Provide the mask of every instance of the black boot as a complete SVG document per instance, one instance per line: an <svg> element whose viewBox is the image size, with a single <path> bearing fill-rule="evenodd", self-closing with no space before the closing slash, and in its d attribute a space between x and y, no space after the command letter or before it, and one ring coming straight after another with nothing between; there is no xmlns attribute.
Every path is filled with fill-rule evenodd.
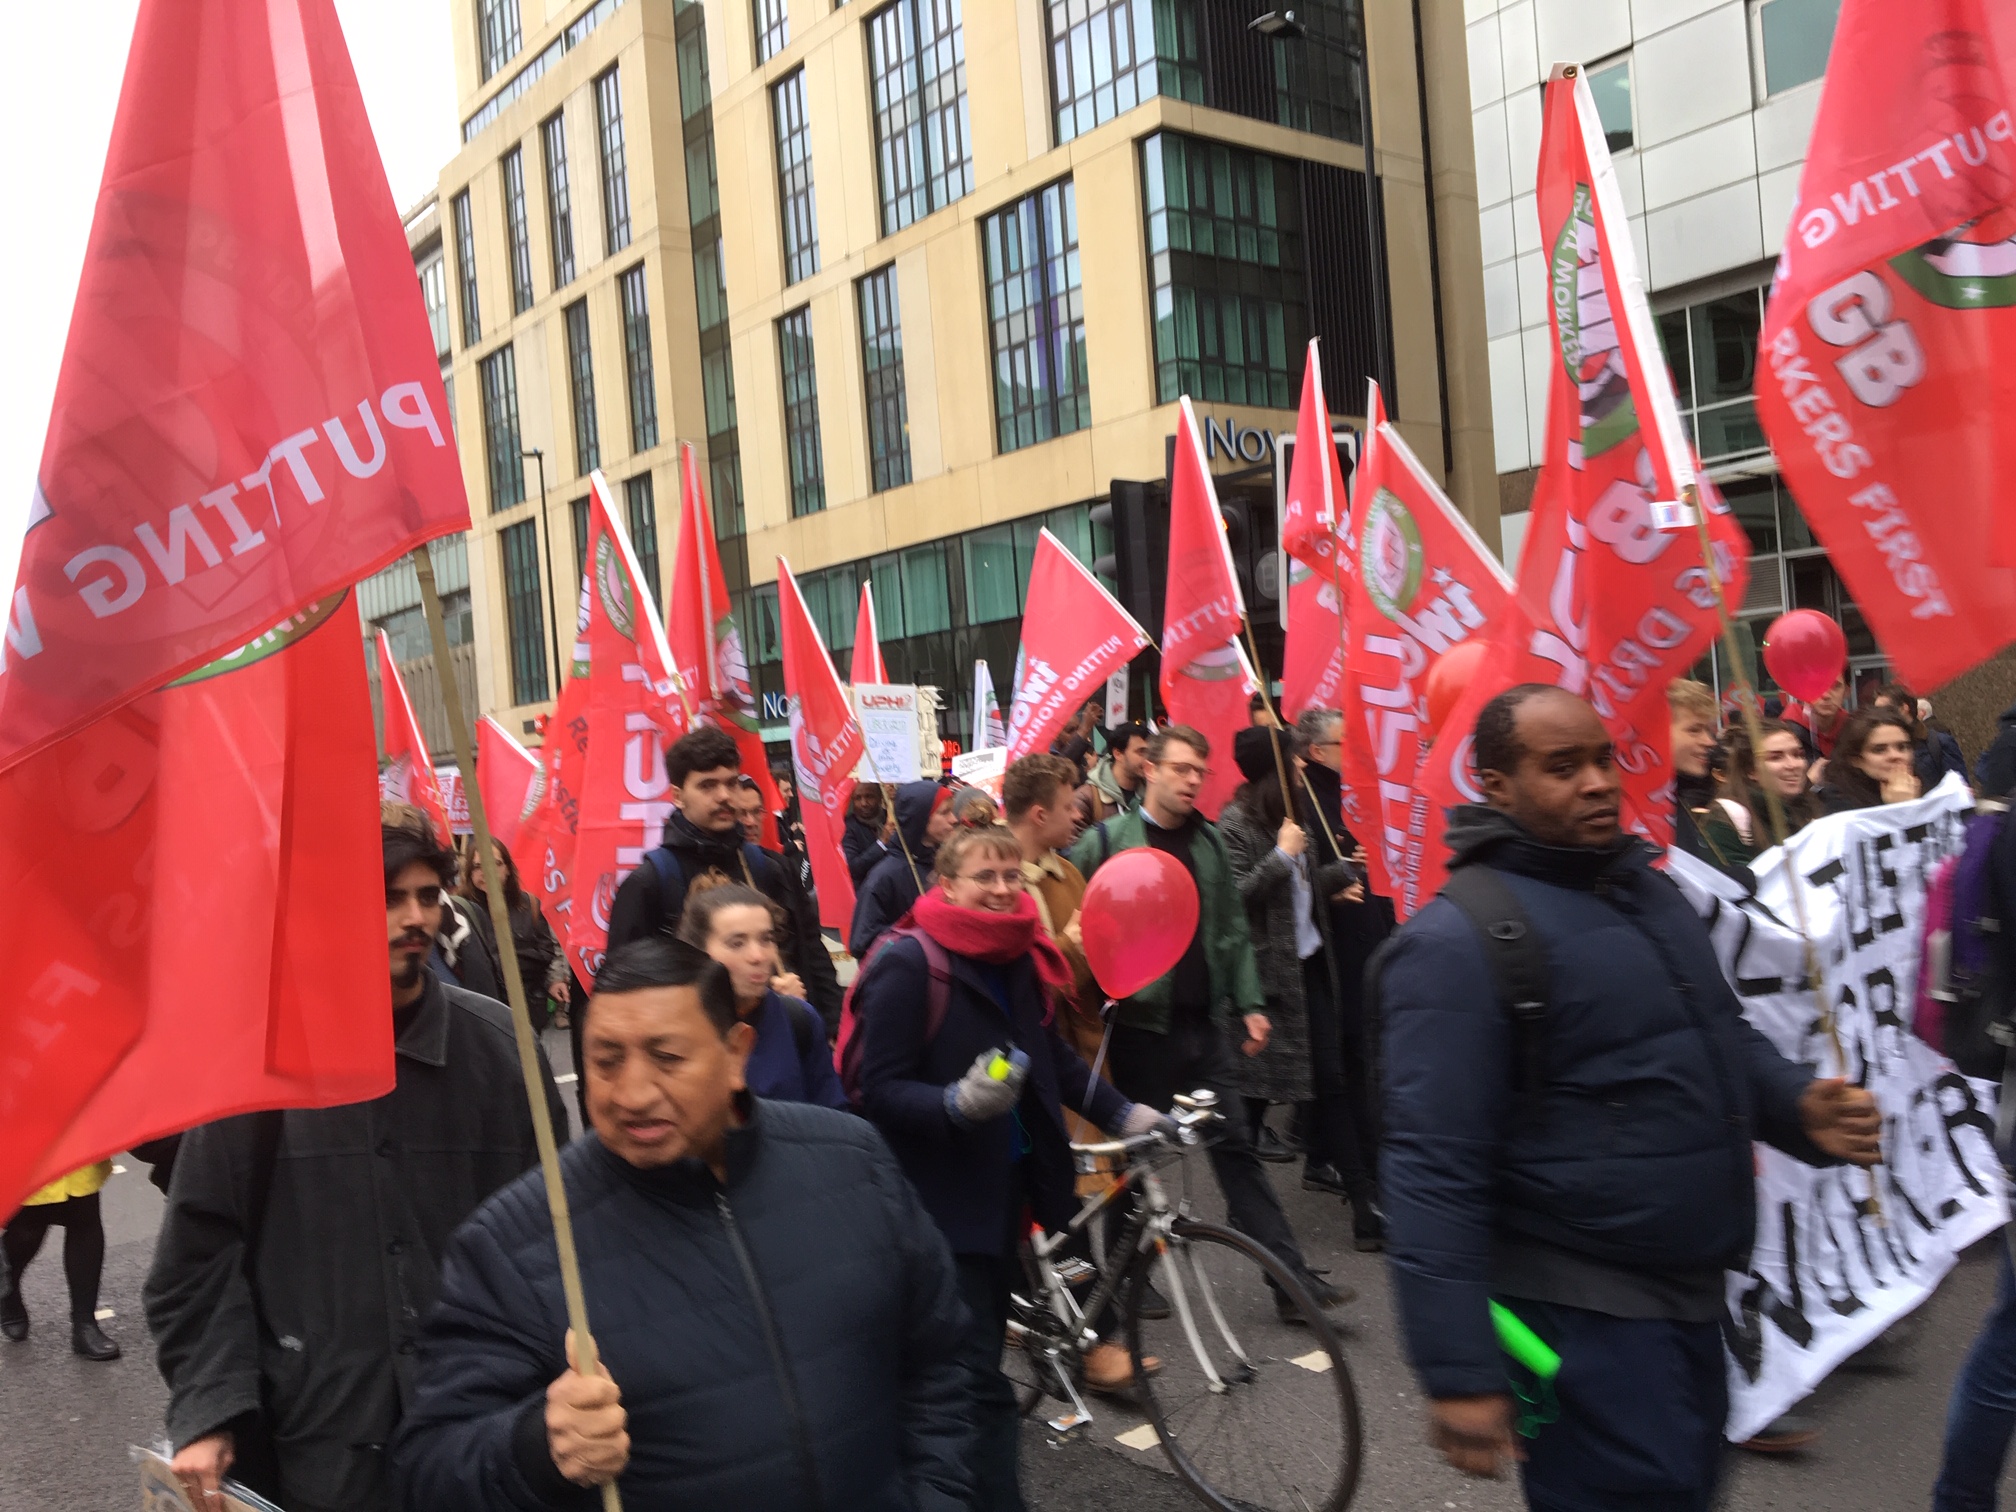
<svg viewBox="0 0 2016 1512"><path fill-rule="evenodd" d="M1354 1250L1366 1253L1375 1253L1384 1250L1386 1231L1384 1214L1371 1191L1356 1193L1349 1199L1352 1215Z"/></svg>
<svg viewBox="0 0 2016 1512"><path fill-rule="evenodd" d="M92 1361L107 1362L120 1358L122 1352L120 1346L103 1332L96 1319L73 1320L73 1350L79 1356Z"/></svg>
<svg viewBox="0 0 2016 1512"><path fill-rule="evenodd" d="M0 1293L0 1332L9 1340L18 1342L27 1340L29 1332L29 1316L20 1292L10 1286L4 1293Z"/></svg>

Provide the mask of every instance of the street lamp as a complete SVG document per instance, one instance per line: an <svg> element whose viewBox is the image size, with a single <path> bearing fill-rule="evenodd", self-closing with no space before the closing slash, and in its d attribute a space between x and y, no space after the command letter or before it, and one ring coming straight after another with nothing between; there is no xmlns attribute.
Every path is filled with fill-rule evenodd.
<svg viewBox="0 0 2016 1512"><path fill-rule="evenodd" d="M1265 37L1300 38L1307 36L1307 28L1291 8L1266 12L1249 22L1249 29Z"/></svg>
<svg viewBox="0 0 2016 1512"><path fill-rule="evenodd" d="M554 596L549 619L553 654L551 693L556 699L560 690L561 666L559 619L557 594L553 588L553 570L551 564L550 519L548 515L547 490L542 448L533 447L521 449L521 457L534 459L538 469L540 496L540 525L537 536L542 545L546 591L542 595L542 600L550 594Z"/></svg>

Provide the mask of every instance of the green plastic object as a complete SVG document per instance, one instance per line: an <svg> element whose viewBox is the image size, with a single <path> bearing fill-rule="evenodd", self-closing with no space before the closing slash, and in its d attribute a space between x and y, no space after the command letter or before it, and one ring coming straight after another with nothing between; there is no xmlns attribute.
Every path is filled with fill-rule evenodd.
<svg viewBox="0 0 2016 1512"><path fill-rule="evenodd" d="M1012 1066L1009 1060L997 1054L989 1063L987 1071L990 1078L997 1081L1006 1081L1012 1070Z"/></svg>
<svg viewBox="0 0 2016 1512"><path fill-rule="evenodd" d="M1541 1340L1525 1322L1496 1301L1490 1301L1489 1310L1501 1348L1542 1382L1551 1383L1561 1370L1561 1358L1558 1352Z"/></svg>

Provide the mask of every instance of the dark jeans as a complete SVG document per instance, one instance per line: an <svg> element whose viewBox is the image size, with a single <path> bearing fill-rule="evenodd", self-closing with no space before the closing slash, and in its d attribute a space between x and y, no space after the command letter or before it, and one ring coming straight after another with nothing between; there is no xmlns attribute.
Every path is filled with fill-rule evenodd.
<svg viewBox="0 0 2016 1512"><path fill-rule="evenodd" d="M1998 1293L1956 1381L1950 1402L1943 1460L1933 1499L1933 1512L1992 1512L1997 1504L1997 1491L2016 1424L2016 1275L2012 1275L2010 1235L2003 1234Z"/></svg>
<svg viewBox="0 0 2016 1512"><path fill-rule="evenodd" d="M1119 1024L1114 1027L1109 1055L1114 1083L1128 1098L1165 1112L1172 1107L1174 1094L1202 1088L1215 1092L1223 1119L1213 1129L1216 1141L1210 1148L1211 1163L1226 1200L1230 1223L1269 1249L1299 1276L1306 1268L1285 1213L1247 1134L1242 1102L1234 1084L1232 1054L1225 1030L1201 1015L1177 1013L1167 1035Z"/></svg>
<svg viewBox="0 0 2016 1512"><path fill-rule="evenodd" d="M975 1478L974 1512L1023 1512L1024 1504L1018 1482L1019 1416L1014 1390L1001 1368L1014 1261L962 1254L955 1260L960 1291L973 1321L959 1356L969 1382L975 1439L969 1462Z"/></svg>
<svg viewBox="0 0 2016 1512"><path fill-rule="evenodd" d="M1561 1416L1525 1442L1524 1486L1531 1512L1706 1512L1712 1503L1722 1455L1722 1433L1727 1411L1726 1369L1719 1324L1618 1318L1562 1305L1506 1298L1506 1305L1559 1353L1563 1362L1555 1384Z"/></svg>
<svg viewBox="0 0 2016 1512"><path fill-rule="evenodd" d="M1374 1186L1373 1166L1376 1159L1376 1138L1369 1108L1369 1081L1363 1072L1362 1035L1358 1031L1355 990L1349 1025L1344 1010L1333 994L1324 952L1319 951L1302 962L1310 1044L1313 1102L1308 1128L1308 1159L1313 1163L1325 1160L1336 1168L1348 1193L1369 1196Z"/></svg>
<svg viewBox="0 0 2016 1512"><path fill-rule="evenodd" d="M106 1245L98 1193L57 1202L23 1207L0 1235L0 1252L4 1252L6 1291L18 1291L22 1274L39 1251L51 1226L62 1226L65 1231L63 1258L73 1324L95 1320Z"/></svg>

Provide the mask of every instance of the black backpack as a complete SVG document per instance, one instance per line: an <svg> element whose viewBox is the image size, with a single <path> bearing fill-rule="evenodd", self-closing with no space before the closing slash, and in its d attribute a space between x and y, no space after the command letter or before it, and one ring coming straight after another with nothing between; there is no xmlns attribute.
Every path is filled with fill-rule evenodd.
<svg viewBox="0 0 2016 1512"><path fill-rule="evenodd" d="M1510 885L1486 865L1470 865L1452 872L1439 894L1463 911L1482 939L1499 1000L1511 1023L1515 1126L1529 1126L1539 1121L1546 1071L1548 957ZM1380 981L1397 935L1381 944L1366 966L1363 995L1369 1034L1381 1033ZM1382 1057L1372 1056L1374 1066L1382 1064Z"/></svg>

